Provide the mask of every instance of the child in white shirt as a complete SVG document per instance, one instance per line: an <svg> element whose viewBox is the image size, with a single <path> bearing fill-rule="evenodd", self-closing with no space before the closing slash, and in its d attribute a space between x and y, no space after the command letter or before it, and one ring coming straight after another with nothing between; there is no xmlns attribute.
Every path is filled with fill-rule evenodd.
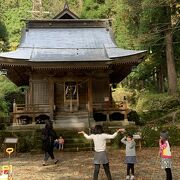
<svg viewBox="0 0 180 180"><path fill-rule="evenodd" d="M88 135L83 131L77 133L82 134L83 134L86 139L93 140L94 144L94 148L95 152L94 157L94 163L95 167L94 172L94 178L92 179L97 180L98 178L98 176L100 168L100 164L103 164L104 170L108 179L108 180L112 180L112 179L109 167L109 163L108 158L106 152L106 140L109 139L113 139L117 136L118 132L122 131L123 133L124 129L118 129L113 135L104 133L103 128L101 125L96 125L94 129L94 133L90 135Z"/></svg>

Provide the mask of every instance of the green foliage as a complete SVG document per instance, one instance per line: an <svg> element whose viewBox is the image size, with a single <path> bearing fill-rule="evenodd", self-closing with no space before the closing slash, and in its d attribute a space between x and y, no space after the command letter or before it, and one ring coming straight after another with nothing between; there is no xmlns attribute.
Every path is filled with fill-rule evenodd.
<svg viewBox="0 0 180 180"><path fill-rule="evenodd" d="M21 32L21 30L24 25L24 21L21 20L25 19L29 19L30 15L30 13L28 13L31 9L31 2L30 0L22 1L24 0L13 1L7 0L9 1L3 1L1 2L2 12L2 18L5 25L7 29L9 37L10 47L11 50L15 49L19 43Z"/></svg>
<svg viewBox="0 0 180 180"><path fill-rule="evenodd" d="M125 134L119 133L117 137L116 138L111 140L108 144L115 149L118 149L122 147L123 146L125 146L121 143L121 139L125 136L127 136L127 134L136 134L140 132L140 130L138 126L131 125L133 126L127 126L126 128L126 132ZM111 134L115 132L115 129L110 129L112 130L105 131Z"/></svg>
<svg viewBox="0 0 180 180"><path fill-rule="evenodd" d="M22 136L24 137L19 138L19 142L18 149L19 152L30 152L33 148L33 137L29 134L25 135Z"/></svg>
<svg viewBox="0 0 180 180"><path fill-rule="evenodd" d="M126 134L124 135L131 134L135 134L139 133L140 130L138 126L130 125L125 128L126 130Z"/></svg>
<svg viewBox="0 0 180 180"><path fill-rule="evenodd" d="M132 112L128 113L128 120L131 121L135 122L136 125L142 125L143 123L140 118L136 111L132 110L130 111Z"/></svg>
<svg viewBox="0 0 180 180"><path fill-rule="evenodd" d="M180 123L180 111L176 111L178 112L175 114L175 123Z"/></svg>
<svg viewBox="0 0 180 180"><path fill-rule="evenodd" d="M42 4L43 4L43 12L47 12L45 13L43 13L43 18L47 19L51 19L56 16L56 15L60 13L59 12L63 10L65 2L67 1L65 0L54 0L52 1L48 0L44 0ZM77 15L79 15L80 12L83 4L83 1L79 0L70 0L72 1L68 1L68 3L70 11L71 11Z"/></svg>
<svg viewBox="0 0 180 180"><path fill-rule="evenodd" d="M165 49L164 32L166 28L166 23L169 22L170 11L167 12L164 5L169 5L163 0L136 0L132 1L122 0L80 0L72 0L68 1L70 10L80 15L81 18L110 18L112 21L112 27L115 34L117 44L121 47L133 49L146 49L151 52L146 61L140 64L136 70L128 77L131 81L138 82L142 81L145 82L145 88L151 91L156 91L156 85L154 81L153 72L158 71L160 66L163 65L163 76L166 77ZM31 19L32 1L30 0L5 0L7 1L0 0L0 16L1 20L0 25L0 51L7 50L9 37L10 49L15 49L19 43L19 39L21 34L21 30L24 25L24 21L22 19ZM44 0L43 3L43 11L49 11L49 14L43 14L43 18L52 18L62 10L65 2L65 0L52 0L54 1ZM180 65L179 61L180 53L180 47L178 42L180 41L180 35L178 19L175 15L178 10L174 8L171 13L173 16L174 22L177 23L173 30L174 41L178 43L173 43L177 71L180 72ZM2 101L4 101L4 94L6 91L6 97L11 100L1 106L5 108L5 106L10 106L9 102L12 103L11 91L16 92L14 85L7 82L2 84L0 78L0 97L2 97ZM155 111L152 116L151 113L140 113L144 115L149 119L158 117L160 115L164 114L164 110L162 111L155 108ZM139 83L132 83L128 86L133 89L140 88ZM137 108L141 106L143 100L139 100ZM171 105L165 106L163 107L168 110ZM178 85L180 88L180 83ZM173 102L169 104L175 103Z"/></svg>
<svg viewBox="0 0 180 180"><path fill-rule="evenodd" d="M114 102L115 101L120 101L124 100L124 96L126 96L128 100L129 102L129 100L132 95L132 94L131 90L125 88L119 87L118 87L114 89L113 88L114 92L112 94Z"/></svg>
<svg viewBox="0 0 180 180"><path fill-rule="evenodd" d="M146 126L141 129L142 137L143 146L150 147L155 147L159 145L159 143L158 145L160 135L160 131L159 127L147 126Z"/></svg>
<svg viewBox="0 0 180 180"><path fill-rule="evenodd" d="M100 5L99 3L95 2L92 0L85 0L84 3L84 5L80 16L83 18L105 18L106 14L105 15L106 7L105 5Z"/></svg>
<svg viewBox="0 0 180 180"><path fill-rule="evenodd" d="M154 80L152 75L155 68L156 67L160 65L160 63L156 62L154 58L149 56L149 58L148 58L137 67L129 76L129 78L133 81L138 81L143 80L146 84L146 89L153 90L154 90L155 86L154 85ZM138 88L140 88L138 83L132 83L129 87L133 89L133 88L141 90Z"/></svg>
<svg viewBox="0 0 180 180"><path fill-rule="evenodd" d="M113 139L109 142L107 142L107 146L108 145L113 148L116 149L118 149L122 147L123 146L121 142L121 139L124 137L122 136L124 135L120 134L114 139ZM113 131L112 133L114 133Z"/></svg>
<svg viewBox="0 0 180 180"><path fill-rule="evenodd" d="M141 97L138 99L136 108L138 112L145 111L154 111L156 110L163 111L167 112L168 111L170 112L171 110L179 107L180 106L180 102L178 98L179 97L169 96L166 94L156 94L146 93L142 94L141 92Z"/></svg>
<svg viewBox="0 0 180 180"><path fill-rule="evenodd" d="M147 88L151 90L156 88L155 85L152 75L154 68L158 70L160 65L163 64L165 70L165 52L164 31L166 23L170 20L169 15L164 7L169 5L163 0L143 0L145 1L137 0L132 1L122 0L83 0L72 0L68 2L70 10L80 15L81 18L109 18L112 20L113 28L118 45L125 48L136 49L147 49L153 53L148 57L148 63L147 61L138 69L136 73L134 73L129 77L135 81L140 79L150 83L146 83ZM7 29L9 35L10 49L15 49L18 45L22 27L25 25L22 19L27 19L31 18L32 2L31 0L20 0L14 1L8 0L6 1L0 0L0 14ZM50 1L48 0L44 0L42 6L43 4L43 10L50 13L43 13L43 18L52 18L62 10L65 2L65 0L56 0ZM173 32L174 37L174 41L179 42L179 33L178 28L179 26L177 18L175 15L178 9L174 8L172 12L173 18L177 24ZM175 59L177 66L177 70L180 71L180 68L178 68L180 48L179 43L174 43L174 49ZM167 72L164 72L165 77ZM7 47L6 43L4 47Z"/></svg>
<svg viewBox="0 0 180 180"><path fill-rule="evenodd" d="M7 50L8 44L8 37L7 30L3 22L0 21L0 52L3 51Z"/></svg>
<svg viewBox="0 0 180 180"><path fill-rule="evenodd" d="M14 90L10 91L9 91L4 94L4 98L6 102L8 107L8 111L11 112L13 111L12 107L13 109L12 105L14 101L15 100L17 104L25 104L25 98L24 91L23 93L21 87L18 88Z"/></svg>
<svg viewBox="0 0 180 180"><path fill-rule="evenodd" d="M0 98L0 117L2 117L6 116L6 115L8 112L7 104L5 100L1 97Z"/></svg>
<svg viewBox="0 0 180 180"><path fill-rule="evenodd" d="M4 96L5 92L12 91L10 90L14 89L14 85L9 81L7 79L5 76L0 76L0 117L5 117L9 111L8 110L8 103L5 99Z"/></svg>
<svg viewBox="0 0 180 180"><path fill-rule="evenodd" d="M136 80L143 80L146 89L153 90L157 90L157 84L154 77L154 72L159 72L161 67L163 70L163 76L166 77L167 75L166 70L165 43L165 35L167 28L167 23L170 23L171 16L173 15L173 12L170 12L170 5L165 1L161 0L157 1L155 0L133 1L119 0L119 4L116 9L116 17L114 21L114 30L116 34L116 39L119 45L122 47L133 49L147 49L150 53L147 60L138 67L135 72L131 73L128 78L135 82ZM178 70L178 59L180 51L179 46L179 31L178 29L179 23L177 23L173 30L174 39L177 43L173 43L175 58L176 66ZM129 87L133 88L141 88L137 82L137 87L135 83ZM178 17L173 17L176 22L178 22Z"/></svg>
<svg viewBox="0 0 180 180"><path fill-rule="evenodd" d="M17 87L14 85L16 84L14 84L9 80L8 79L6 76L2 76L1 74L0 79L0 97L1 97L6 93L9 91L15 90Z"/></svg>
<svg viewBox="0 0 180 180"><path fill-rule="evenodd" d="M180 137L180 133L179 129L175 126L172 125L167 127L157 126L152 126L146 125L148 126L144 126L141 130L142 134L142 138L143 146L150 147L155 147L159 145L159 141L160 133L162 130L167 130L169 133L169 141L171 145L172 146L176 146L180 145L180 141L178 137Z"/></svg>
<svg viewBox="0 0 180 180"><path fill-rule="evenodd" d="M5 138L8 137L15 137L12 132L4 130L0 130L0 144L2 145L4 141Z"/></svg>
<svg viewBox="0 0 180 180"><path fill-rule="evenodd" d="M9 97L11 93L16 92L17 92L14 97L14 99L17 95L17 97L20 96L20 92L21 92L13 83L8 80L6 76L2 76L1 74L0 79L0 117L3 117L7 116L7 112L8 114L11 106L12 107L12 105L13 99L8 98L8 95ZM10 109L12 110L12 108Z"/></svg>
<svg viewBox="0 0 180 180"><path fill-rule="evenodd" d="M37 144L38 142L38 137L36 137L36 131L32 130L31 132L31 130L27 131L16 131L12 132L11 130L11 132L7 130L3 131L1 129L0 134L0 142L3 142L6 137L14 137L18 138L17 151L20 152L30 152L33 148L37 148L36 142Z"/></svg>
<svg viewBox="0 0 180 180"><path fill-rule="evenodd" d="M167 116L163 118L161 118L161 117L171 112L175 111L180 108L180 102L179 97L169 96L166 94L159 94L145 93L141 93L140 97L138 99L137 97L137 102L136 109L141 118L145 121L152 121L158 118L160 118L156 123L162 124L172 122L172 116Z"/></svg>
<svg viewBox="0 0 180 180"><path fill-rule="evenodd" d="M6 124L4 123L0 123L0 130L5 130L6 128Z"/></svg>
<svg viewBox="0 0 180 180"><path fill-rule="evenodd" d="M169 133L169 137L170 145L175 146L179 146L180 144L180 137L179 139L180 135L180 130L175 126L169 126L165 129L167 129Z"/></svg>

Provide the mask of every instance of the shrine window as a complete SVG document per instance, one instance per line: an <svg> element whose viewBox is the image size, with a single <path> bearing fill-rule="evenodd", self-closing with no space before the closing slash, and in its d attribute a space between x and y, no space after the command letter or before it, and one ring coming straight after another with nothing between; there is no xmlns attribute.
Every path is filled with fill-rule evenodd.
<svg viewBox="0 0 180 180"><path fill-rule="evenodd" d="M68 100L77 100L77 82L71 81L67 81L69 82L65 82L65 99Z"/></svg>
<svg viewBox="0 0 180 180"><path fill-rule="evenodd" d="M49 98L48 92L49 94L48 89L48 85L46 81L34 81L33 84L33 103L36 104L48 104L48 96Z"/></svg>

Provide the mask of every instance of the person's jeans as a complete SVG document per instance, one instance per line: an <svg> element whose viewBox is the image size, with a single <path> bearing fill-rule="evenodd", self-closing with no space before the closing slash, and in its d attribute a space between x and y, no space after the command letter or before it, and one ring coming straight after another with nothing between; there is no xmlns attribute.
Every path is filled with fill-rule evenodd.
<svg viewBox="0 0 180 180"><path fill-rule="evenodd" d="M106 175L108 179L108 180L112 180L111 173L110 172L109 163L105 164L103 164L103 167ZM98 176L100 168L100 164L95 164L94 175L94 179L93 177L94 180L98 180Z"/></svg>
<svg viewBox="0 0 180 180"><path fill-rule="evenodd" d="M53 149L49 149L48 151L45 151L44 161L47 161L50 156L52 160L53 158L54 160L54 156Z"/></svg>

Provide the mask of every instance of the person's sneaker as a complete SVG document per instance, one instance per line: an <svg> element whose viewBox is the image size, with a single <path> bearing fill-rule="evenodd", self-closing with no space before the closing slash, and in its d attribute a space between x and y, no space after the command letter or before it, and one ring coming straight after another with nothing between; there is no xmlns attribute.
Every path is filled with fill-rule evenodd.
<svg viewBox="0 0 180 180"><path fill-rule="evenodd" d="M55 160L54 163L55 164L57 164L59 160Z"/></svg>
<svg viewBox="0 0 180 180"><path fill-rule="evenodd" d="M131 180L135 180L135 176L133 174L130 179Z"/></svg>
<svg viewBox="0 0 180 180"><path fill-rule="evenodd" d="M128 174L126 177L126 180L129 180L130 178L130 176Z"/></svg>
<svg viewBox="0 0 180 180"><path fill-rule="evenodd" d="M47 164L45 163L43 163L43 166L47 166Z"/></svg>

